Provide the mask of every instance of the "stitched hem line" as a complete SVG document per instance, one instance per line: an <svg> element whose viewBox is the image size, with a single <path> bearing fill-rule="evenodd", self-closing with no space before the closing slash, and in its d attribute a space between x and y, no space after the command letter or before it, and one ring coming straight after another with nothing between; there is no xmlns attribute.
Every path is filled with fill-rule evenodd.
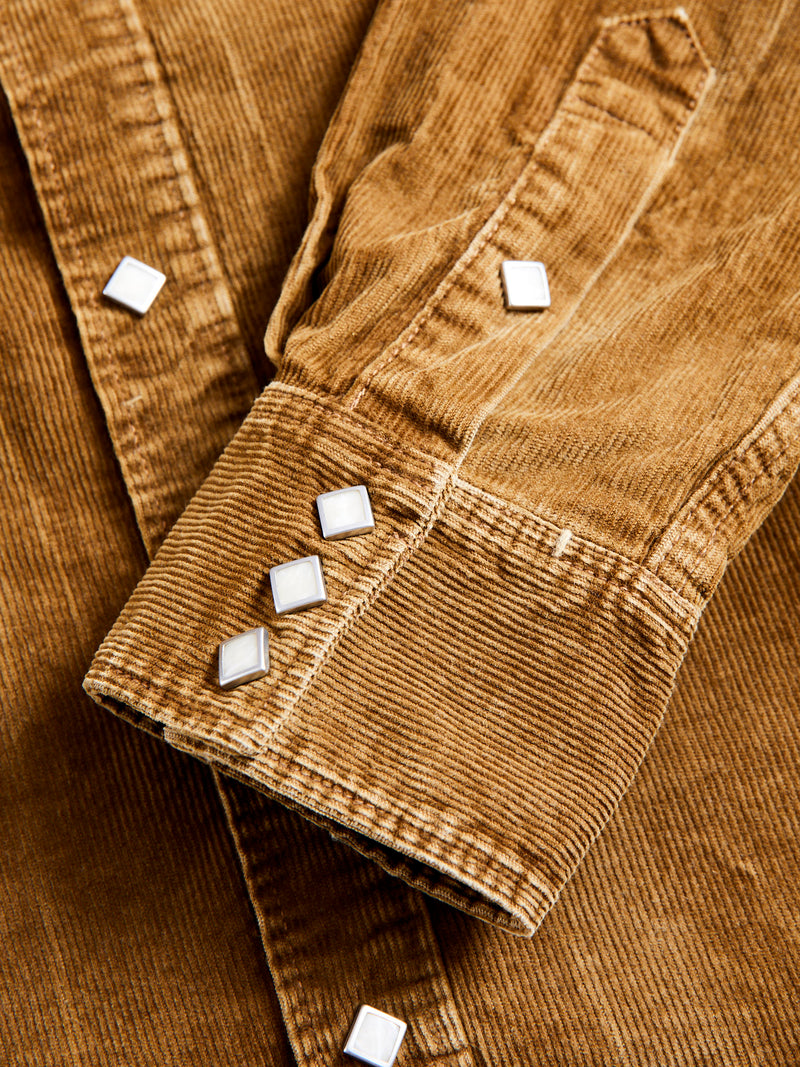
<svg viewBox="0 0 800 1067"><path fill-rule="evenodd" d="M237 752L222 748L215 740L185 733L185 725L175 729L169 725L164 709L176 698L167 688L157 690L164 703L133 698L129 686L94 679L85 683L85 690L97 703L134 725L141 726L140 715L161 727L162 736L173 747L202 759L221 772L290 806L329 831L336 830L336 838L356 847L354 837L345 835L341 819L342 809L351 812L355 803L388 821L400 820L417 831L417 836L402 834L390 837L376 833L374 822L355 820L351 828L390 850L416 860L423 859L440 875L448 875L476 893L475 902L465 907L464 894L418 882L417 888L482 919L504 927L514 933L532 934L535 928L519 915L512 902L486 893L485 887L464 877L465 866L454 861L458 859L419 848L431 833L411 809L382 807L360 794L346 791L342 784L307 767L302 768L302 787L289 788L279 775L256 777L251 759ZM555 896L512 861L497 856L491 845L474 843L472 849L464 844L462 857L467 866L491 867L505 882L509 873L517 886L524 884L541 900L541 918L555 902ZM114 673L127 678L132 685L153 691L152 681L119 666ZM380 862L378 853L357 849ZM331 805L330 799L342 798L342 806ZM392 871L385 859L381 866ZM495 908L488 906L489 900L496 904Z"/></svg>
<svg viewBox="0 0 800 1067"><path fill-rule="evenodd" d="M513 932L531 935L626 789L655 733L700 609L642 566L574 535L556 558L552 550L560 532L553 524L448 475L442 465L412 450L397 456L391 436L366 433L361 421L295 391L269 387L170 536L95 659L84 686L95 699L138 725L161 730L165 739L297 809L414 886ZM368 482L378 523L375 535L321 544L312 502L329 477ZM330 601L314 611L272 620L263 579L274 561L323 553ZM255 625L269 627L274 671L259 682L225 694L215 681L218 640Z"/></svg>

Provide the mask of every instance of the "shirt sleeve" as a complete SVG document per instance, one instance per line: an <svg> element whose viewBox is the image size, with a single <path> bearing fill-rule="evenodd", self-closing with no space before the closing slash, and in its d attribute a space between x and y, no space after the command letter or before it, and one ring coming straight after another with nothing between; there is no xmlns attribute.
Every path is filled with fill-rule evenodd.
<svg viewBox="0 0 800 1067"><path fill-rule="evenodd" d="M797 200L795 185L757 156L768 150L710 63L684 11L563 25L551 4L540 34L518 34L516 5L437 3L382 5L320 152L313 179L311 218L267 330L267 350L278 371L166 541L94 660L84 685L96 701L304 814L414 886L519 934L532 934L628 787L658 728L691 634L726 565L779 497L797 465L800 382L796 344ZM328 600L305 611L275 614L268 573L277 564L320 556ZM367 486L375 530L346 540L323 540L315 506L316 495L352 485ZM256 626L269 632L269 673L230 691L217 684L218 643ZM505 261L541 261L547 270L552 304L539 312L513 310L504 302L500 268ZM792 123L792 101L774 99L770 121Z"/></svg>

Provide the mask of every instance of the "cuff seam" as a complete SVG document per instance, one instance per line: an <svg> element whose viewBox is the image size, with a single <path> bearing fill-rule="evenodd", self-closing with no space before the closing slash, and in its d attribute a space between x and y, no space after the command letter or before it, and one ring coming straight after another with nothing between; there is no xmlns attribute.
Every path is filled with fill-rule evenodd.
<svg viewBox="0 0 800 1067"><path fill-rule="evenodd" d="M572 531L572 537L565 555L553 559L569 559L582 565L584 570L616 585L621 590L642 591L634 584L637 577L643 579L669 601L674 602L675 609L694 614L697 610L697 605L645 564ZM557 536L566 528L541 516L535 511L493 494L458 477L453 486L465 494L488 505L495 511L502 511L518 532L523 532L528 539L545 546L551 534ZM609 564L613 564L629 573L624 579L615 579L609 571ZM513 545L509 550L522 559L522 555ZM460 512L469 518L471 513L462 508ZM581 550L582 554L576 555L575 549Z"/></svg>
<svg viewBox="0 0 800 1067"><path fill-rule="evenodd" d="M452 464L425 451L408 444L399 437L390 435L376 426L374 421L342 406L337 398L320 395L295 384L276 379L267 385L262 393L262 398L269 394L283 393L321 408L339 424L348 424L349 428L368 435L373 439L391 447L393 453L403 453L429 466L431 470L449 471Z"/></svg>

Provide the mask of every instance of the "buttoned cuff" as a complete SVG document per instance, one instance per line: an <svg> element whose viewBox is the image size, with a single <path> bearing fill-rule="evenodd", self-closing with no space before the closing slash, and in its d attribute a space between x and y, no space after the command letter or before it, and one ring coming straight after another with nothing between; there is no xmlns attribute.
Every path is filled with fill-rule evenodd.
<svg viewBox="0 0 800 1067"><path fill-rule="evenodd" d="M700 609L647 569L463 482L448 462L404 446L367 421L322 397L273 382L259 398L244 425L169 536L91 665L84 687L97 702L301 812L414 886L516 933L532 934L628 786L658 726ZM303 612L275 615L267 572L274 565L311 554L321 556L329 599ZM323 541L314 504L317 494L353 484L368 486L375 518L374 532L340 541ZM227 692L218 686L217 649L221 640L259 625L269 631L270 669L265 677Z"/></svg>

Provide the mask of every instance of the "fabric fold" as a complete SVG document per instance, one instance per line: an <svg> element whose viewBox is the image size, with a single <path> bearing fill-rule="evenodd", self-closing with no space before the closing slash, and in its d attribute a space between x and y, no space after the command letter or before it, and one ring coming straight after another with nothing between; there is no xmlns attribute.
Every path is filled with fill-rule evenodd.
<svg viewBox="0 0 800 1067"><path fill-rule="evenodd" d="M265 390L239 434L177 524L95 659L85 683L91 695L119 714L162 731L166 739L308 816L416 887L518 933L532 933L630 782L658 726L700 609L635 562L574 536L557 557L558 528L452 478L438 465L359 425L351 414L275 384ZM373 535L323 544L312 504L316 494L337 484L367 484L377 524ZM268 569L276 563L322 553L329 599L319 608L276 617L268 593ZM270 629L272 662L269 677L229 693L217 688L216 645L230 635L263 623Z"/></svg>

